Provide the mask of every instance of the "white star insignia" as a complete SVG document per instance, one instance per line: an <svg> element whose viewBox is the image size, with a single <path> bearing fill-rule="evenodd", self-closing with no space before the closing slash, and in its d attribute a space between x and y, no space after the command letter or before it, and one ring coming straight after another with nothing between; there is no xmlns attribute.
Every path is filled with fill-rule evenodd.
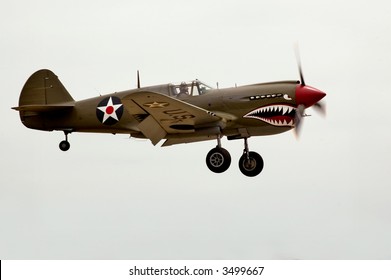
<svg viewBox="0 0 391 280"><path fill-rule="evenodd" d="M169 103L165 102L157 102L156 101L149 103L145 103L144 106L151 108L163 108L169 105Z"/></svg>
<svg viewBox="0 0 391 280"><path fill-rule="evenodd" d="M114 118L115 120L119 121L116 111L123 106L122 104L118 104L114 105L112 99L112 97L110 97L106 105L104 106L97 107L97 109L98 109L104 113L103 119L102 122L103 123L110 117Z"/></svg>

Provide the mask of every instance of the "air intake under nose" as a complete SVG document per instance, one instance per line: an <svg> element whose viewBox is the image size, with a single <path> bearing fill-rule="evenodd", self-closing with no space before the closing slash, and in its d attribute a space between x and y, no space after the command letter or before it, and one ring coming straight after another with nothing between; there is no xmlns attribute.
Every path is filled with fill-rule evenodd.
<svg viewBox="0 0 391 280"><path fill-rule="evenodd" d="M323 92L315 88L309 86L297 85L295 93L296 100L296 104L299 105L303 105L307 108L313 105L322 99L322 98L327 95Z"/></svg>

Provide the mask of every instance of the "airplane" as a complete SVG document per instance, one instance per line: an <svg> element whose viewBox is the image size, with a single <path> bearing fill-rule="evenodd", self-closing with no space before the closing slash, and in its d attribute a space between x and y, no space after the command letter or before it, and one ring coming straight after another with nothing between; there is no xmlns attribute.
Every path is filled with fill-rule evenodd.
<svg viewBox="0 0 391 280"><path fill-rule="evenodd" d="M54 73L47 69L39 70L30 76L21 91L18 106L11 108L19 112L21 121L28 128L46 131L62 131L66 139L60 142L59 147L63 152L70 149L68 135L75 132L129 134L131 137L149 139L154 146L164 139L163 146L217 139L217 144L206 156L207 167L213 172L222 173L230 167L231 161L230 153L222 147L221 140L225 135L228 140L244 139L243 153L239 160L239 169L245 176L254 177L262 172L264 165L263 159L258 153L249 150L248 139L253 136L274 135L293 129L298 133L302 118L306 115L304 110L312 106L324 112L324 107L319 101L327 94L315 88L305 84L300 62L298 61L300 80L261 83L222 89L211 87L199 80L177 84L166 84L144 87L140 87L140 76L137 70L137 88L95 97L79 101L75 101Z"/></svg>

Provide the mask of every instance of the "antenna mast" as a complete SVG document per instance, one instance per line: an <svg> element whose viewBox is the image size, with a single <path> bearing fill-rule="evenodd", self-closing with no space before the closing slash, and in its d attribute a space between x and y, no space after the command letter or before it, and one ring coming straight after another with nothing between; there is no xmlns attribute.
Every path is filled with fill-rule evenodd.
<svg viewBox="0 0 391 280"><path fill-rule="evenodd" d="M142 87L140 85L140 79L139 70L137 70L137 88L138 88Z"/></svg>

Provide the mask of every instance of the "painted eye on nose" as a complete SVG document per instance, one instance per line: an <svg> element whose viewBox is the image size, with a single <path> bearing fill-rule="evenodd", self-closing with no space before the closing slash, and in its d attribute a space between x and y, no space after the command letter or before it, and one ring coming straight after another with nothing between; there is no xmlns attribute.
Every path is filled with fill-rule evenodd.
<svg viewBox="0 0 391 280"><path fill-rule="evenodd" d="M291 96L290 98L288 94L284 94L283 97L285 100L292 100L292 99Z"/></svg>

